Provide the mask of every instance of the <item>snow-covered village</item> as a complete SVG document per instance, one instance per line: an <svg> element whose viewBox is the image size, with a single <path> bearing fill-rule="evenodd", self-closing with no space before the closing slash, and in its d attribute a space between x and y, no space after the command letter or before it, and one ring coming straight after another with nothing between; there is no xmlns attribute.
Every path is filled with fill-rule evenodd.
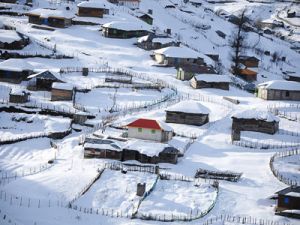
<svg viewBox="0 0 300 225"><path fill-rule="evenodd" d="M153 225L157 224L220 225L300 225L300 0L0 0L0 225Z"/></svg>

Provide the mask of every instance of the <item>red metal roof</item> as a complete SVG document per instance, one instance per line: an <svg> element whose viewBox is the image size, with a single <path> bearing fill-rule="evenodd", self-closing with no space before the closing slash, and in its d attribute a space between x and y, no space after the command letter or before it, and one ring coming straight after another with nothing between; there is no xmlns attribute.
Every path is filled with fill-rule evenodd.
<svg viewBox="0 0 300 225"><path fill-rule="evenodd" d="M156 120L146 119L138 119L134 121L133 122L128 124L127 127L129 127L144 128L151 129L162 130L161 126L159 124Z"/></svg>

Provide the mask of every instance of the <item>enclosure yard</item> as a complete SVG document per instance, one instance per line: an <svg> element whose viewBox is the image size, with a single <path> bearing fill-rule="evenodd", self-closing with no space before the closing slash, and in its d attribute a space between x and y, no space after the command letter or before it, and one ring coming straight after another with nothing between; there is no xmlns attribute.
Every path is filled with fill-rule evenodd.
<svg viewBox="0 0 300 225"><path fill-rule="evenodd" d="M216 200L217 196L217 190L210 185L206 184L202 184L196 187L193 182L188 182L169 180L159 180L156 186L151 194L142 202L138 211L138 217L156 219L164 221L178 220L182 220L190 218L197 218L201 217L201 214L205 214L214 204Z"/></svg>
<svg viewBox="0 0 300 225"><path fill-rule="evenodd" d="M135 172L128 172L124 174L120 171L105 170L101 176L99 180L94 183L90 190L77 200L74 204L80 207L90 208L108 211L110 213L113 211L117 211L123 214L129 214L133 213L134 209L138 207L138 203L141 198L136 195L137 187L137 183L146 183L146 191L148 191L153 185L156 179L156 175L155 174Z"/></svg>
<svg viewBox="0 0 300 225"><path fill-rule="evenodd" d="M70 118L56 117L34 114L16 113L12 113L0 112L0 118L1 116L0 125L0 141L7 139L16 138L24 136L42 134L48 134L54 132L61 132L66 131L70 128L71 120Z"/></svg>
<svg viewBox="0 0 300 225"><path fill-rule="evenodd" d="M1 170L0 177L4 176L4 177L8 174L23 173L23 171L28 172L33 168L39 168L40 165L48 162L48 160L54 157L55 153L54 149L51 148L50 144L50 140L47 138L41 138L37 139L32 139L13 144L9 144L0 146L0 168Z"/></svg>
<svg viewBox="0 0 300 225"><path fill-rule="evenodd" d="M294 155L293 155L281 157L275 157L273 164L274 169L285 179L287 180L291 180L300 184L300 155L298 154Z"/></svg>
<svg viewBox="0 0 300 225"><path fill-rule="evenodd" d="M149 104L153 103L158 100L162 99L165 96L172 93L172 90L165 88L160 91L152 89L143 89L121 88L96 88L87 93L76 93L76 103L82 105L89 111L94 113L111 110L116 111L128 108L137 107L142 107Z"/></svg>

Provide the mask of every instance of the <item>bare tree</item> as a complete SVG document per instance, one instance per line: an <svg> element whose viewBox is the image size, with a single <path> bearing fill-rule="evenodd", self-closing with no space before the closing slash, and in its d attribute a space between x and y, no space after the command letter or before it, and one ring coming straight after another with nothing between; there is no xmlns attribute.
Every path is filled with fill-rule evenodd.
<svg viewBox="0 0 300 225"><path fill-rule="evenodd" d="M240 65L240 57L245 48L247 43L246 44L247 35L245 31L244 30L247 19L245 15L246 11L246 9L244 9L241 13L236 19L236 24L237 28L236 29L231 36L230 41L229 39L229 44L232 49L230 56L232 63L232 73L236 75L238 72L240 68L239 63Z"/></svg>
<svg viewBox="0 0 300 225"><path fill-rule="evenodd" d="M115 88L115 90L112 96L109 97L112 99L112 104L113 102L111 109L109 111L110 113L113 112L114 109L116 105L117 98L117 94L118 88Z"/></svg>

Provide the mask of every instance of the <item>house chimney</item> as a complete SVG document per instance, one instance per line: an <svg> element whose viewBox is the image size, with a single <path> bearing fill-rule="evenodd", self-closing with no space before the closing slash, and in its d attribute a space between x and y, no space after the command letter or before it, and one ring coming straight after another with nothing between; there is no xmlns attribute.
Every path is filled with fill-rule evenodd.
<svg viewBox="0 0 300 225"><path fill-rule="evenodd" d="M167 27L166 32L169 36L171 34L171 30L172 29L168 28Z"/></svg>
<svg viewBox="0 0 300 225"><path fill-rule="evenodd" d="M153 14L153 10L152 9L148 9L148 14L152 15Z"/></svg>

